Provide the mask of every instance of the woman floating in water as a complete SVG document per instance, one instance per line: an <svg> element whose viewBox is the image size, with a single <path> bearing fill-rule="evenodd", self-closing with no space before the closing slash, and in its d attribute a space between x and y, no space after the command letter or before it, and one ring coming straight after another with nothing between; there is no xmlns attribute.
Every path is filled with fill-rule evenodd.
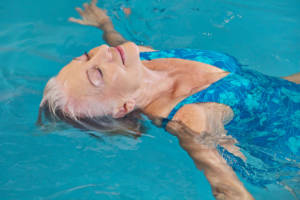
<svg viewBox="0 0 300 200"><path fill-rule="evenodd" d="M197 168L203 171L211 185L214 196L218 199L254 199L235 175L234 169L253 183L262 185L267 184L269 180L279 182L283 180L282 176L274 177L268 177L268 172L277 171L284 166L290 170L299 171L299 153L297 148L289 148L290 142L299 140L300 126L300 74L284 78L271 77L260 73L242 68L233 57L218 52L188 49L157 51L149 47L139 46L124 39L114 28L111 21L104 11L96 6L96 0L89 4L84 4L84 10L76 8L83 19L70 18L71 22L98 27L104 32L103 37L109 46L101 45L73 60L61 70L57 76L50 79L46 86L40 108L45 108L53 114L80 124L99 117L104 119L103 124L117 124L118 119L123 120L134 111L138 111L147 116L157 125L162 127L177 137L181 146L190 156L194 161ZM259 171L255 167L256 160L263 160L264 170ZM245 157L238 147L253 149ZM271 156L277 151L276 158ZM281 164L281 160L287 161Z"/></svg>

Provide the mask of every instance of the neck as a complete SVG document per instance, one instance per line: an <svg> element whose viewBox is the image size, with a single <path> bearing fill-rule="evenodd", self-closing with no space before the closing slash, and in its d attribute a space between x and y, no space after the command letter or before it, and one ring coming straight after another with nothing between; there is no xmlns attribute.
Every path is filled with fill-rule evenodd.
<svg viewBox="0 0 300 200"><path fill-rule="evenodd" d="M142 111L149 105L156 100L161 97L172 92L172 89L174 84L174 80L171 79L168 73L169 72L164 71L152 70L147 67L146 66L143 75L144 77L140 87L137 91L134 96L134 98L136 102L136 107Z"/></svg>

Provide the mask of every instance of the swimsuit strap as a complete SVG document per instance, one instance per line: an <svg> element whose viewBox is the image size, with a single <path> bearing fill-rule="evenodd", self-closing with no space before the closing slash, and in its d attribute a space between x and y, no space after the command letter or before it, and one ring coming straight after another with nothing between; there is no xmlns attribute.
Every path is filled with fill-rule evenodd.
<svg viewBox="0 0 300 200"><path fill-rule="evenodd" d="M172 109L167 118L164 118L162 122L162 128L166 128L167 123L172 120L174 116L180 108L187 104L204 103L211 102L222 103L224 102L220 102L221 98L213 94L221 94L223 93L225 88L223 87L229 86L228 84L234 79L236 79L236 74L232 73L231 73L219 80L213 83L207 88L203 90L197 92L187 97L181 101ZM229 102L225 102L226 106ZM233 89L235 88L234 86Z"/></svg>
<svg viewBox="0 0 300 200"><path fill-rule="evenodd" d="M148 52L140 52L140 60L150 60L162 58L176 58L195 61L200 62L211 65L226 71L233 73L241 71L241 66L235 58L229 55L222 53L214 51L203 50L193 49L173 49L171 50L156 51ZM172 110L167 118L163 119L162 123L162 127L165 128L168 122L173 118L175 114L180 108L186 104L198 103L201 101L197 98L196 98L201 91L188 97L175 106Z"/></svg>
<svg viewBox="0 0 300 200"><path fill-rule="evenodd" d="M214 51L203 50L193 49L174 49L170 50L155 51L149 52L141 52L140 55L140 59L143 60L150 60L164 58L176 58L195 61L200 62L214 66L228 72L236 72L240 70L240 66L241 66L235 58L229 55L222 53Z"/></svg>

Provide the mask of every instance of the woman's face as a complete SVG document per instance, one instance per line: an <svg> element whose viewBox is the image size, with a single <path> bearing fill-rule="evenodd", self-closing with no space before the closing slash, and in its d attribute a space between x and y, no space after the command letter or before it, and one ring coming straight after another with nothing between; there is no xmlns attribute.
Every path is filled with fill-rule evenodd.
<svg viewBox="0 0 300 200"><path fill-rule="evenodd" d="M143 66L140 60L138 46L131 42L128 42L117 47L111 47L104 45L95 48L91 50L86 54L74 59L59 72L57 79L63 86L64 89L68 96L82 103L82 101L92 100L100 103L109 102L115 102L119 100L123 100L129 96L138 88L141 81L141 75ZM109 113L101 113L104 114L111 114Z"/></svg>

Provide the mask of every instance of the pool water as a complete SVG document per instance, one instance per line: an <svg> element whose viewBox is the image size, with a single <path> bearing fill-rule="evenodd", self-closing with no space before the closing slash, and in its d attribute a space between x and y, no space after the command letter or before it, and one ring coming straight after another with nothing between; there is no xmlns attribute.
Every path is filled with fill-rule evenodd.
<svg viewBox="0 0 300 200"><path fill-rule="evenodd" d="M102 199L157 199L161 200L174 199L199 199L204 200L213 199L210 187L202 172L198 171L189 157L179 146L176 138L147 122L148 129L144 136L137 139L120 136L111 137L99 133L98 140L84 132L66 125L60 124L45 131L36 127L35 123L44 85L50 77L54 75L71 59L96 46L104 43L101 37L101 32L92 27L85 27L67 22L68 17L77 15L74 7L81 5L85 0L44 1L32 0L0 1L0 4L0 120L0 200L83 199ZM157 49L184 48L184 47L215 50L233 55L246 67L275 76L284 76L300 71L300 0L267 0L263 1L221 0L175 0L171 1L163 0L103 0L97 4L108 10L117 29L128 39L144 45L150 45ZM284 187L274 183L263 188L252 185L241 178L247 188L256 199L288 200L297 198ZM121 10L125 7L132 8L132 14L127 17ZM296 141L293 145L298 148L300 143Z"/></svg>

